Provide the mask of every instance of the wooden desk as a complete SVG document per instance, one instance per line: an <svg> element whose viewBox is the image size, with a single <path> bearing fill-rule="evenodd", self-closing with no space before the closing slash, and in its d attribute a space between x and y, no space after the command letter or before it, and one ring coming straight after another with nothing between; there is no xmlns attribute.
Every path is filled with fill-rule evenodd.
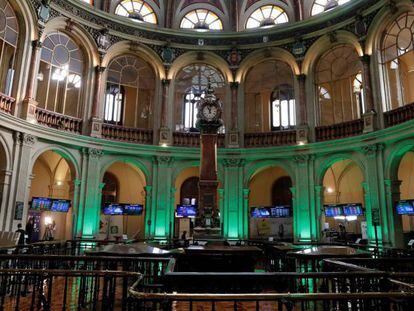
<svg viewBox="0 0 414 311"><path fill-rule="evenodd" d="M153 256L156 257L168 257L173 254L179 252L177 250L173 251L169 251L154 247L142 242L137 243L125 244L116 244L104 245L99 247L95 250L85 250L85 255L96 256L123 256L132 257L130 256L149 257Z"/></svg>

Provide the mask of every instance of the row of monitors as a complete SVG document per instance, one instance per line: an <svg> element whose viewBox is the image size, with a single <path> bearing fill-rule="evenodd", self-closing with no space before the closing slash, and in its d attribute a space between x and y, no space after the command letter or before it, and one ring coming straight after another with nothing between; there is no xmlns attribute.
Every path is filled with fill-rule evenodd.
<svg viewBox="0 0 414 311"><path fill-rule="evenodd" d="M362 216L364 215L364 211L361 203L353 203L351 204L338 204L324 205L325 216L327 217L346 216Z"/></svg>
<svg viewBox="0 0 414 311"><path fill-rule="evenodd" d="M117 203L113 203L111 204L107 204L103 206L102 211L101 211L103 215L118 216L116 215L137 216L142 215L144 207L140 204Z"/></svg>
<svg viewBox="0 0 414 311"><path fill-rule="evenodd" d="M33 210L42 211L63 212L65 213L68 212L71 205L71 201L69 200L55 199L43 197L33 197L31 202L30 203L30 209Z"/></svg>
<svg viewBox="0 0 414 311"><path fill-rule="evenodd" d="M197 214L198 206L189 204L190 205L177 205L175 215L175 217L180 218L195 218Z"/></svg>
<svg viewBox="0 0 414 311"><path fill-rule="evenodd" d="M251 217L254 218L287 218L292 217L291 214L291 207L289 206L275 206L271 207L252 207L251 210Z"/></svg>
<svg viewBox="0 0 414 311"><path fill-rule="evenodd" d="M396 210L398 215L414 215L414 200L401 200L403 201L399 201L396 206Z"/></svg>

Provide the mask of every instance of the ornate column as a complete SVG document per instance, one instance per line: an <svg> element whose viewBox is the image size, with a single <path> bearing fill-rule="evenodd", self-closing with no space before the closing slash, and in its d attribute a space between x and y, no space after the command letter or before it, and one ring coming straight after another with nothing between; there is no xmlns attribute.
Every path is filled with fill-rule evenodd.
<svg viewBox="0 0 414 311"><path fill-rule="evenodd" d="M404 248L404 241L402 220L402 216L397 214L395 207L396 202L400 201L401 192L400 194L401 180L384 180L386 196L387 206L388 213L387 214L389 226L390 238L390 242L392 247L399 248Z"/></svg>
<svg viewBox="0 0 414 311"><path fill-rule="evenodd" d="M368 233L368 237L371 242L375 242L375 228L377 231L377 235L379 243L389 243L389 238L390 236L388 219L387 217L388 211L386 207L386 203L383 174L382 168L384 167L382 156L382 151L384 147L382 144L373 144L369 145L362 146L362 152L365 156L366 160L365 173L366 179L364 184L366 204L366 217Z"/></svg>
<svg viewBox="0 0 414 311"><path fill-rule="evenodd" d="M3 228L4 225L5 215L7 208L5 208L9 205L7 204L10 194L10 185L12 174L13 172L9 170L2 170L4 171L0 171L0 220L0 228Z"/></svg>
<svg viewBox="0 0 414 311"><path fill-rule="evenodd" d="M154 235L153 228L151 220L151 216L153 212L152 209L151 205L152 197L152 186L148 185L144 187L145 193L145 225L146 227L144 231L145 231L145 238L147 239L151 239Z"/></svg>
<svg viewBox="0 0 414 311"><path fill-rule="evenodd" d="M242 192L243 192L243 215L245 215L244 227L243 236L244 238L248 239L249 237L249 219L250 221L249 212L249 201L250 189L246 188L244 188Z"/></svg>
<svg viewBox="0 0 414 311"><path fill-rule="evenodd" d="M38 39L33 41L32 42L32 50L28 75L27 80L27 84L25 98L23 102L22 117L28 121L33 123L37 123L36 114L36 109L38 104L34 97L35 89L34 91L35 82L37 78L37 61L39 57L40 51L42 47L42 42Z"/></svg>
<svg viewBox="0 0 414 311"><path fill-rule="evenodd" d="M11 195L9 196L8 207L5 213L5 218L3 218L5 231L12 231L16 230L17 223L21 223L22 221L27 219L28 207L28 201L30 189L31 166L31 158L32 150L37 141L37 137L26 133L16 132L14 133L15 147L15 156L17 160L15 164L15 168L13 172L11 189L10 190ZM22 220L14 219L16 205L22 203L24 207L23 211Z"/></svg>
<svg viewBox="0 0 414 311"><path fill-rule="evenodd" d="M221 215L221 219L223 231L223 236L230 239L241 238L247 238L246 226L248 226L248 213L244 205L243 182L243 170L245 163L244 159L232 158L224 159L222 163L224 168L224 192L225 194L223 202L223 207Z"/></svg>
<svg viewBox="0 0 414 311"><path fill-rule="evenodd" d="M371 56L365 55L360 58L362 63L363 70L362 75L363 73L363 86L364 94L365 108L365 112L362 116L364 121L364 133L371 132L375 130L375 119L376 113L374 105L372 86L371 69Z"/></svg>
<svg viewBox="0 0 414 311"><path fill-rule="evenodd" d="M238 148L240 145L239 141L240 141L239 135L238 122L238 97L239 83L237 82L232 82L230 83L231 95L231 127L228 136L228 147L233 148Z"/></svg>
<svg viewBox="0 0 414 311"><path fill-rule="evenodd" d="M76 178L73 182L72 206L72 238L76 238L77 230L77 222L79 210L79 199L80 189L82 182L81 180L77 179Z"/></svg>
<svg viewBox="0 0 414 311"><path fill-rule="evenodd" d="M95 68L95 81L93 98L93 102L91 116L91 131L90 135L93 137L101 137L102 133L102 121L100 117L100 113L99 108L101 104L101 91L102 77L107 67L102 67L98 65Z"/></svg>
<svg viewBox="0 0 414 311"><path fill-rule="evenodd" d="M299 88L298 101L299 112L297 126L296 136L296 140L298 144L305 144L308 142L309 128L307 118L307 109L306 86L306 74L301 74L296 76L298 83Z"/></svg>
<svg viewBox="0 0 414 311"><path fill-rule="evenodd" d="M160 135L159 144L162 145L169 145L171 142L171 132L167 125L168 107L167 109L168 95L169 87L171 80L167 79L163 79L162 82L162 97L161 114L161 118Z"/></svg>
<svg viewBox="0 0 414 311"><path fill-rule="evenodd" d="M101 197L102 193L100 175L100 162L104 152L100 149L93 148L89 148L86 155L87 159L86 171L87 173L86 177L85 202L83 212L82 237L90 238L94 236L99 233L100 210L101 206Z"/></svg>
<svg viewBox="0 0 414 311"><path fill-rule="evenodd" d="M320 185L317 185L314 187L315 191L315 218L317 226L316 227L316 237L315 237L317 241L320 241L321 233L323 229L322 219L324 192L324 187Z"/></svg>
<svg viewBox="0 0 414 311"><path fill-rule="evenodd" d="M294 241L306 241L308 242L314 239L315 231L315 219L314 205L311 199L310 184L311 184L310 169L309 169L311 157L305 154L294 156L294 168L296 166L295 187L292 187L293 207L294 235Z"/></svg>
<svg viewBox="0 0 414 311"><path fill-rule="evenodd" d="M174 158L167 156L157 156L153 158L153 186L151 202L152 212L150 216L151 224L151 230L153 233L153 237L157 239L164 239L170 237L170 225L174 218L174 210L171 210L171 190L173 182L172 179L172 171L174 162Z"/></svg>

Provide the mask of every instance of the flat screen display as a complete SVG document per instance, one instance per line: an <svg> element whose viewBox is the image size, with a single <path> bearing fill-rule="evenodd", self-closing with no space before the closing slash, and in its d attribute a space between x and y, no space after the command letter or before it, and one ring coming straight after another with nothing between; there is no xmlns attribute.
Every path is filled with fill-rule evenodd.
<svg viewBox="0 0 414 311"><path fill-rule="evenodd" d="M271 217L276 218L286 218L291 217L290 214L290 207L288 206L275 206L270 209Z"/></svg>
<svg viewBox="0 0 414 311"><path fill-rule="evenodd" d="M341 205L326 205L325 208L325 215L326 217L330 217L343 216L343 206Z"/></svg>
<svg viewBox="0 0 414 311"><path fill-rule="evenodd" d="M176 217L181 218L195 218L197 214L197 205L178 205L176 211Z"/></svg>
<svg viewBox="0 0 414 311"><path fill-rule="evenodd" d="M69 208L70 208L71 202L70 200L57 200L57 199L52 201L51 211L56 212L64 212L64 213L68 212Z"/></svg>
<svg viewBox="0 0 414 311"><path fill-rule="evenodd" d="M124 211L123 206L119 204L108 204L110 205L105 205L103 209L102 210L102 214L107 215L123 215Z"/></svg>
<svg viewBox="0 0 414 311"><path fill-rule="evenodd" d="M52 199L43 197L33 197L32 200L31 205L31 209L34 210L45 210L47 211L51 209L52 205Z"/></svg>
<svg viewBox="0 0 414 311"><path fill-rule="evenodd" d="M414 201L412 200L406 200L398 202L396 206L397 214L402 215L414 215Z"/></svg>
<svg viewBox="0 0 414 311"><path fill-rule="evenodd" d="M137 204L126 204L122 207L124 208L123 214L124 212L124 215L128 215L135 216L142 215L143 211L143 205Z"/></svg>
<svg viewBox="0 0 414 311"><path fill-rule="evenodd" d="M253 218L266 218L270 217L271 214L269 209L264 207L257 207L252 209L251 216Z"/></svg>
<svg viewBox="0 0 414 311"><path fill-rule="evenodd" d="M347 204L343 206L343 211L345 216L363 216L364 214L363 207L362 209L362 204Z"/></svg>

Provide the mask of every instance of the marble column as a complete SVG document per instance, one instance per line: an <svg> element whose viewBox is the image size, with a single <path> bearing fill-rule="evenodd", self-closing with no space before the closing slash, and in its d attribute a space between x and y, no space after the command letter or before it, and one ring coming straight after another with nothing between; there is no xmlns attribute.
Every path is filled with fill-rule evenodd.
<svg viewBox="0 0 414 311"><path fill-rule="evenodd" d="M304 144L308 143L309 129L307 117L307 108L306 85L306 81L307 75L301 74L296 76L297 82L298 80L298 85L299 93L297 97L298 98L298 102L296 106L299 111L297 123L296 140L298 144Z"/></svg>
<svg viewBox="0 0 414 311"><path fill-rule="evenodd" d="M102 122L100 114L101 98L101 91L102 77L107 67L97 66L95 68L95 81L93 97L93 101L91 115L91 124L90 133L92 137L101 137L102 131Z"/></svg>
<svg viewBox="0 0 414 311"><path fill-rule="evenodd" d="M404 246L403 226L402 221L402 216L397 214L395 207L396 203L401 200L401 195L400 191L401 181L399 180L384 180L385 187L387 204L387 209L388 213L386 215L388 218L390 237L390 243L392 247L399 248L403 248Z"/></svg>
<svg viewBox="0 0 414 311"><path fill-rule="evenodd" d="M228 131L228 147L234 148L238 148L240 145L240 141L238 123L238 99L239 83L237 82L232 82L230 83L231 95L231 120L230 131Z"/></svg>
<svg viewBox="0 0 414 311"><path fill-rule="evenodd" d="M364 94L365 108L365 112L362 117L364 121L364 133L371 132L375 130L375 118L376 114L374 105L372 85L371 70L371 58L369 55L365 55L360 58L362 63L363 86Z"/></svg>
<svg viewBox="0 0 414 311"><path fill-rule="evenodd" d="M161 110L161 114L160 135L159 144L162 145L168 145L170 142L170 130L167 123L168 109L167 105L168 101L168 96L169 88L171 80L167 79L163 79L162 82L162 95Z"/></svg>

